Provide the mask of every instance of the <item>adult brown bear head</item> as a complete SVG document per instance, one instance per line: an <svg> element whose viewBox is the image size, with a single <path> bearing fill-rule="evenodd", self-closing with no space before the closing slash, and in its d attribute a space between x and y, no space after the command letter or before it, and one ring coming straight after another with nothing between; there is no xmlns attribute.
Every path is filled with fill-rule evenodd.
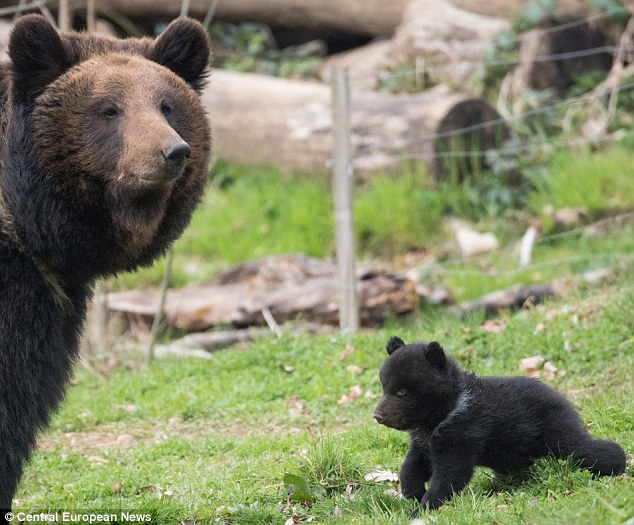
<svg viewBox="0 0 634 525"><path fill-rule="evenodd" d="M14 26L9 43L11 80L10 99L11 115L5 128L8 144L1 152L6 166L2 181L4 197L23 244L58 274L91 277L114 273L151 262L183 231L203 190L208 168L210 134L206 116L198 96L205 83L210 50L207 33L198 22L183 17L173 21L156 40L142 39L117 40L71 32L59 33L40 15L23 16Z"/></svg>

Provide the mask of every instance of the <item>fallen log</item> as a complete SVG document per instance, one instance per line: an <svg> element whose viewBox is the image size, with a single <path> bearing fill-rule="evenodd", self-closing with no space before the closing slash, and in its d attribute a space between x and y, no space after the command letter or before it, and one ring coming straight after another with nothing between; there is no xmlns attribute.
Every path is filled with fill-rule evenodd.
<svg viewBox="0 0 634 525"><path fill-rule="evenodd" d="M467 301L451 307L452 312L463 315L478 311L482 311L486 315L491 315L503 310L513 309L540 303L550 298L565 295L579 283L596 284L603 282L611 282L615 275L613 268L602 268L595 270L589 271L575 277L558 279L550 283L524 286L520 285L515 285L509 288L492 292L472 301Z"/></svg>
<svg viewBox="0 0 634 525"><path fill-rule="evenodd" d="M251 328L239 330L228 330L190 333L184 337L173 342L173 346L186 349L194 349L201 348L208 351L215 351L243 342L248 342L258 338L264 337L270 334L270 330L262 328Z"/></svg>
<svg viewBox="0 0 634 525"><path fill-rule="evenodd" d="M542 302L548 298L554 297L557 293L555 287L551 284L541 284L543 285L522 286L516 285L506 289L493 292L473 301L468 301L452 307L452 311L461 314L467 314L476 311L483 311L487 316L503 310L522 307L528 302L535 304Z"/></svg>
<svg viewBox="0 0 634 525"><path fill-rule="evenodd" d="M338 325L338 285L335 264L299 255L269 257L241 265L219 275L214 282L195 285L179 290L168 291L165 308L165 318L170 325L188 332L203 331L215 326L230 324L237 327L266 325L263 310L268 309L275 320L280 323L297 319L332 325ZM418 301L413 282L376 267L358 270L358 289L360 297L360 316L363 324L370 325L380 322L387 317L407 313L416 308ZM159 293L152 290L111 293L107 296L107 308L112 313L124 313L139 316L145 321L152 319L157 309L159 301Z"/></svg>
<svg viewBox="0 0 634 525"><path fill-rule="evenodd" d="M389 35L400 22L407 0L394 0L387 2L380 0L283 0L232 0L219 2L214 15L214 19L235 22L251 21L277 27L301 27L311 29L331 29L369 36ZM121 13L130 18L172 19L180 15L181 3L170 0L104 0L97 5L97 9L106 7ZM190 0L189 5L189 15L199 18L204 18L211 4L210 0Z"/></svg>
<svg viewBox="0 0 634 525"><path fill-rule="evenodd" d="M260 75L214 70L209 85L202 95L214 129L216 154L228 161L240 164L280 167L287 172L322 172L326 170L332 151L331 87L319 83L275 78ZM378 92L353 92L351 98L352 153L356 172L364 175L376 170L395 171L402 167L403 158L414 158L426 163L431 172L439 169L435 161L437 144L431 139L440 127L444 131L481 123L499 115L489 104L482 100L462 93L454 93L446 86L438 86L428 92L412 95L396 95ZM479 145L493 144L498 134L497 126L476 130Z"/></svg>
<svg viewBox="0 0 634 525"><path fill-rule="evenodd" d="M446 0L412 0L408 5L403 17L403 21L396 30L392 42L390 53L392 60L396 63L421 64L420 69L434 83L448 82L463 83L483 73L485 51L498 33L511 28L508 20L501 18L472 13L459 8Z"/></svg>

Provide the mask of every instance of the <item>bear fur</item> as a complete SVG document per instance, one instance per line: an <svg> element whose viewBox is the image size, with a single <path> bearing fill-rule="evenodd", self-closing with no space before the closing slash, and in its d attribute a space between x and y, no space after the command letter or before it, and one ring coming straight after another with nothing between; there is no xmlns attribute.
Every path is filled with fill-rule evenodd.
<svg viewBox="0 0 634 525"><path fill-rule="evenodd" d="M37 432L45 427L62 399L75 361L86 308L95 279L150 264L182 233L202 195L208 171L210 135L207 119L198 95L205 84L210 51L208 36L201 24L190 19L178 18L156 39L115 40L72 32L59 33L40 15L26 15L17 21L9 39L8 61L0 64L0 509L9 509L24 465L35 446Z"/></svg>
<svg viewBox="0 0 634 525"><path fill-rule="evenodd" d="M464 488L471 478L476 466L489 467L499 474L510 474L528 468L534 460L551 454L562 459L572 455L585 468L597 475L618 475L625 471L626 459L623 449L615 442L591 438L579 416L569 401L538 379L523 377L481 377L462 370L437 342L406 344L399 337L392 337L386 346L388 357L380 370L383 394L373 414L377 422L394 429L409 431L410 447L400 472L401 489L404 496L418 500L423 508L435 509Z"/></svg>

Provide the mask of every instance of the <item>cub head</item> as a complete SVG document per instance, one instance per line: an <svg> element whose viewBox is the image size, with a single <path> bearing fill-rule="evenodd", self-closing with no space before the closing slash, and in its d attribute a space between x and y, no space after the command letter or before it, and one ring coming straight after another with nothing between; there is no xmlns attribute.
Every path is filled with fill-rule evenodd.
<svg viewBox="0 0 634 525"><path fill-rule="evenodd" d="M35 164L57 200L74 204L76 216L109 225L107 230L112 239L100 238L101 243L113 242L124 255L118 263L119 269L150 261L154 251L159 252L181 232L201 194L207 174L210 140L208 122L198 95L205 82L210 51L207 33L199 22L185 18L176 19L156 40L144 39L113 40L75 33L58 33L42 16L28 15L17 21L10 38L9 53L13 75L13 99L29 117ZM159 236L161 245L154 250L151 245Z"/></svg>
<svg viewBox="0 0 634 525"><path fill-rule="evenodd" d="M388 356L380 370L379 374L383 390L383 394L374 412L374 417L378 423L399 430L410 430L432 426L436 420L441 421L448 410L447 408L455 399L455 364L446 354L438 342L406 344L400 337L393 336L388 342L386 348Z"/></svg>

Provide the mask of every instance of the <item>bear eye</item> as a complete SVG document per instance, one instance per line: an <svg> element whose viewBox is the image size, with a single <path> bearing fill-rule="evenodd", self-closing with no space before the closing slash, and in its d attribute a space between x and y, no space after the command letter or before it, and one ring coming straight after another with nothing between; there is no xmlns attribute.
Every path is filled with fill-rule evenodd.
<svg viewBox="0 0 634 525"><path fill-rule="evenodd" d="M164 101L161 105L160 110L162 114L166 116L170 114L171 113L173 109L171 105L169 103L165 102Z"/></svg>
<svg viewBox="0 0 634 525"><path fill-rule="evenodd" d="M398 397L402 397L406 395L407 392L406 389L402 388L398 390L396 394Z"/></svg>
<svg viewBox="0 0 634 525"><path fill-rule="evenodd" d="M103 116L108 119L112 119L119 115L119 111L114 107L107 107L103 112Z"/></svg>

